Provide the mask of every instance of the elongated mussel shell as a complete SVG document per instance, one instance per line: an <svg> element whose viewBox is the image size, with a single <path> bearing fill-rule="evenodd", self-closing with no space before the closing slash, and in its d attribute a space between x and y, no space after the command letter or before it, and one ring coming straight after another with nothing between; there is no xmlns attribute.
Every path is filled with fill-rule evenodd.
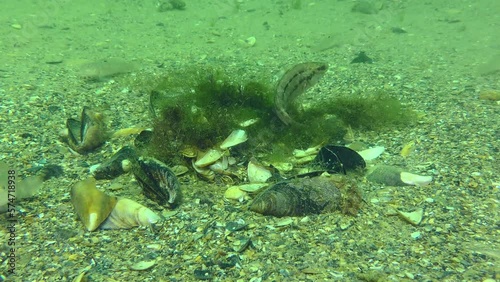
<svg viewBox="0 0 500 282"><path fill-rule="evenodd" d="M100 229L127 229L132 228L138 226L149 226L156 223L161 220L161 217L156 214L150 209L132 200L124 198L120 198L117 202L115 207L107 219L101 224Z"/></svg>
<svg viewBox="0 0 500 282"><path fill-rule="evenodd" d="M143 189L144 194L149 198L161 205L167 205L171 207L175 206L177 201L180 196L180 185L177 178L172 170L168 168L165 164L153 158L144 158L140 157L137 161L132 171L136 179Z"/></svg>
<svg viewBox="0 0 500 282"><path fill-rule="evenodd" d="M101 113L92 110L85 106L82 111L81 119L80 121L73 119L68 119L66 123L68 131L68 143L71 149L72 149L79 153L86 153L102 145L109 136L108 132Z"/></svg>
<svg viewBox="0 0 500 282"><path fill-rule="evenodd" d="M135 151L132 147L125 146L117 152L108 160L99 165L93 172L94 177L98 180L103 179L113 179L119 176L128 172L133 167L133 163L135 163L137 158Z"/></svg>
<svg viewBox="0 0 500 282"><path fill-rule="evenodd" d="M277 183L260 194L254 199L249 210L265 215L270 215L278 217L289 216L300 216L308 214L317 214L325 212L329 212L341 209L342 200L340 191L332 181L325 177L317 177L313 178L303 178Z"/></svg>

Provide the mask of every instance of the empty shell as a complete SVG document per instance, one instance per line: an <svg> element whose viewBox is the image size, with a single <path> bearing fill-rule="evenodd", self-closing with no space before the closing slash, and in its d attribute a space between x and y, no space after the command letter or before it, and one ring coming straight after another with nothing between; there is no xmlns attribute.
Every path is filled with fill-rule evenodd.
<svg viewBox="0 0 500 282"><path fill-rule="evenodd" d="M149 226L158 222L161 218L150 209L134 201L129 199L121 198L117 202L115 207L110 214L108 218L104 221L100 227L100 229L127 229L132 228L138 226Z"/></svg>
<svg viewBox="0 0 500 282"><path fill-rule="evenodd" d="M110 196L100 191L96 187L96 182L94 178L89 178L75 184L71 190L71 201L79 218L84 224L88 231L94 231L106 220L114 208L117 201L116 197Z"/></svg>
<svg viewBox="0 0 500 282"><path fill-rule="evenodd" d="M67 120L66 124L68 131L68 143L71 149L81 154L86 153L100 146L105 142L109 135L101 113L92 110L85 106L82 111L81 118L80 120L70 119Z"/></svg>
<svg viewBox="0 0 500 282"><path fill-rule="evenodd" d="M143 189L144 194L149 198L161 205L167 205L171 207L174 207L180 195L180 185L174 172L163 163L153 158L144 158L140 157L137 161L132 170L136 179Z"/></svg>
<svg viewBox="0 0 500 282"><path fill-rule="evenodd" d="M245 130L237 129L239 130L234 130L222 143L220 146L221 149L224 150L242 143L248 140L247 134Z"/></svg>

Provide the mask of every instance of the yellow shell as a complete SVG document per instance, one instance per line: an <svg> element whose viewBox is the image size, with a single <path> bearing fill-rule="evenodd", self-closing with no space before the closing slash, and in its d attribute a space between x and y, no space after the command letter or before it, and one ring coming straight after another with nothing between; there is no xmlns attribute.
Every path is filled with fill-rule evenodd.
<svg viewBox="0 0 500 282"><path fill-rule="evenodd" d="M116 205L117 199L100 191L96 187L96 180L93 178L89 178L75 184L71 191L71 201L79 218L84 224L88 231L94 231L106 220Z"/></svg>

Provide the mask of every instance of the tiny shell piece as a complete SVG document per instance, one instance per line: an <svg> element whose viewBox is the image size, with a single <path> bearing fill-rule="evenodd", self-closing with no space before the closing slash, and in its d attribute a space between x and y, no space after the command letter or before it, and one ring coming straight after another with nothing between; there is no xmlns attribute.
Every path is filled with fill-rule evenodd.
<svg viewBox="0 0 500 282"><path fill-rule="evenodd" d="M397 210L398 215L406 221L411 224L415 226L417 226L422 221L423 215L423 209L421 208L418 209L412 212L404 212Z"/></svg>
<svg viewBox="0 0 500 282"><path fill-rule="evenodd" d="M155 265L156 263L156 261L155 260L151 260L149 261L140 261L131 265L130 268L132 270L141 271L149 269Z"/></svg>
<svg viewBox="0 0 500 282"><path fill-rule="evenodd" d="M237 129L239 130L234 130L222 143L220 146L221 149L224 150L247 141L248 138L245 130Z"/></svg>

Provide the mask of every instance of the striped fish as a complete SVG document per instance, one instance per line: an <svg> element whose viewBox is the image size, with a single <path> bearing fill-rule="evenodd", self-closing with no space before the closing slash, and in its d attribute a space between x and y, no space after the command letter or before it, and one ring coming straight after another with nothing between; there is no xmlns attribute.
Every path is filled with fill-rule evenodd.
<svg viewBox="0 0 500 282"><path fill-rule="evenodd" d="M274 101L276 114L282 122L288 125L296 123L287 113L287 109L292 102L301 94L318 82L318 81L326 72L329 64L317 62L305 63L297 64L285 73L278 83Z"/></svg>

